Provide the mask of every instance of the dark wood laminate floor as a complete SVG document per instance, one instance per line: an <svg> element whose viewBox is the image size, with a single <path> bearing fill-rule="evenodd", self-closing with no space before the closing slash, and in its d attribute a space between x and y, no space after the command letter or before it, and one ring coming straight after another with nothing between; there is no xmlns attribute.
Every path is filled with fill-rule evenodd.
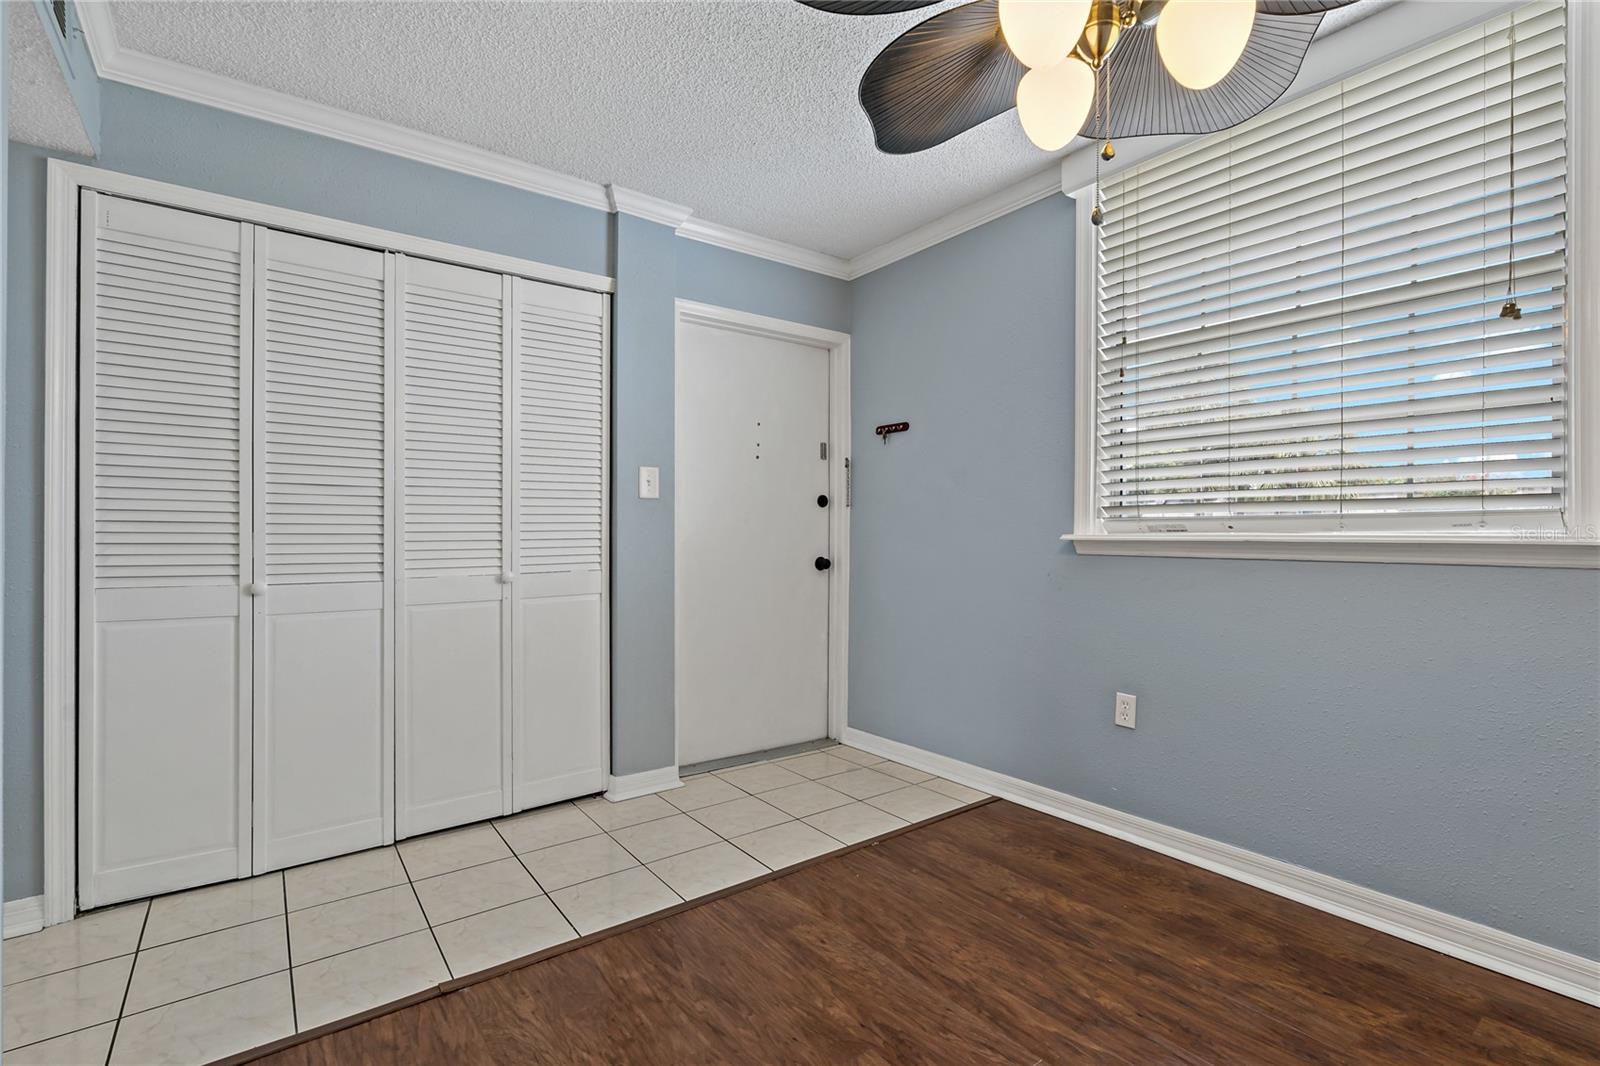
<svg viewBox="0 0 1600 1066"><path fill-rule="evenodd" d="M1326 1063L1600 1063L1600 1011L1008 802L992 803L704 905L280 1053L265 1061L281 1066L429 1063L472 1064L930 1063L1285 1064Z"/></svg>

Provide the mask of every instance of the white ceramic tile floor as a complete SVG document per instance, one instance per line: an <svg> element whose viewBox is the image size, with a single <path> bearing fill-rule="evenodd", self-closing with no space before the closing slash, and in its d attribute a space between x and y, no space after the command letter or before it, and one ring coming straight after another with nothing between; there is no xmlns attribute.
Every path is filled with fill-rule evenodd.
<svg viewBox="0 0 1600 1066"><path fill-rule="evenodd" d="M772 869L779 869L834 850L839 843L821 831L800 821L789 821L732 839L732 843Z"/></svg>
<svg viewBox="0 0 1600 1066"><path fill-rule="evenodd" d="M482 865L458 870L413 883L429 924L436 926L540 895L540 888L523 864L513 856Z"/></svg>
<svg viewBox="0 0 1600 1066"><path fill-rule="evenodd" d="M661 794L667 801L683 811L688 812L742 797L744 792L713 774L707 773L685 779L682 787Z"/></svg>
<svg viewBox="0 0 1600 1066"><path fill-rule="evenodd" d="M110 908L6 943L4 953L4 1065L35 1063L203 1063L323 1024L730 886L981 799L984 794L854 749L838 747L699 775L667 793L616 803L592 797L262 876Z"/></svg>
<svg viewBox="0 0 1600 1066"><path fill-rule="evenodd" d="M670 887L686 900L698 897L765 874L768 868L732 843L723 841L706 847L672 856L649 864L650 869Z"/></svg>
<svg viewBox="0 0 1600 1066"><path fill-rule="evenodd" d="M645 863L716 843L719 839L717 835L685 813L613 831L612 836L640 862Z"/></svg>

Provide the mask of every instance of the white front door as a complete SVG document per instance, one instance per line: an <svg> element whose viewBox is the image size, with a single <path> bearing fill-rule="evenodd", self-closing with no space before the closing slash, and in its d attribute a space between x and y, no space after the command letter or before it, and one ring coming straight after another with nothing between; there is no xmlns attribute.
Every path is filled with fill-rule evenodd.
<svg viewBox="0 0 1600 1066"><path fill-rule="evenodd" d="M686 321L679 327L677 352L675 502L679 764L684 765L822 738L827 734L829 564L829 507L843 504L829 499L829 353L825 348Z"/></svg>

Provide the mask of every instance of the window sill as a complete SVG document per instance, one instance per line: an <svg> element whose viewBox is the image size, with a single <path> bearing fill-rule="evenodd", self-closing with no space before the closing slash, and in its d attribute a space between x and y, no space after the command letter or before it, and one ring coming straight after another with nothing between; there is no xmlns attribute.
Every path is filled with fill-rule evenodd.
<svg viewBox="0 0 1600 1066"><path fill-rule="evenodd" d="M1498 535L1424 535L1226 534L1182 533L1174 534L1066 534L1060 537L1082 555L1100 555L1430 564L1588 569L1600 569L1600 540L1565 537L1547 539Z"/></svg>

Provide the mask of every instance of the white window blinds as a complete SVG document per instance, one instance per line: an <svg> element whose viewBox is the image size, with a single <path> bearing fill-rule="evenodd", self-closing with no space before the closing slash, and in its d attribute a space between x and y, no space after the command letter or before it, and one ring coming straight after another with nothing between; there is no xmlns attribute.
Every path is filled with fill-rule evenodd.
<svg viewBox="0 0 1600 1066"><path fill-rule="evenodd" d="M1565 262L1564 12L1560 3L1540 3L1490 21L1132 170L1106 184L1099 242L1096 341L1097 511L1107 530L1508 528L1558 516L1563 501ZM1501 318L1502 306L1514 296L1522 317Z"/></svg>

